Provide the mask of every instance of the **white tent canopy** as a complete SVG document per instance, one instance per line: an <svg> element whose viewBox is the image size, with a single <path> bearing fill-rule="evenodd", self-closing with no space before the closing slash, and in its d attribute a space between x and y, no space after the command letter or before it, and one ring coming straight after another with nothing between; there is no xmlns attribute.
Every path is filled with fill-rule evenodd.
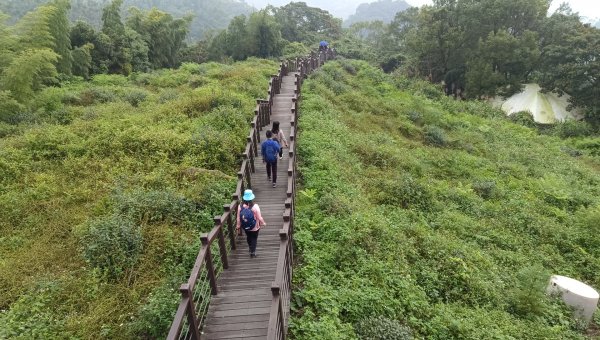
<svg viewBox="0 0 600 340"><path fill-rule="evenodd" d="M567 109L569 96L565 94L560 97L554 93L541 93L539 84L525 84L524 90L503 101L500 99L493 100L494 105L501 106L502 110L509 115L516 112L523 111L527 111L531 112L536 122L548 124L567 119L577 119L581 117L581 113L576 109L569 111Z"/></svg>

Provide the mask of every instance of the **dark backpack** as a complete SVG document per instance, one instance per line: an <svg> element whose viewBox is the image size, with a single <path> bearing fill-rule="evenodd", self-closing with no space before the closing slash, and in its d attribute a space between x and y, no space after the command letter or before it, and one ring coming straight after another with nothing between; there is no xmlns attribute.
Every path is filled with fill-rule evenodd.
<svg viewBox="0 0 600 340"><path fill-rule="evenodd" d="M265 160L268 162L274 162L278 159L277 158L278 151L276 146L278 145L276 141L270 140L272 141L266 141L265 154Z"/></svg>
<svg viewBox="0 0 600 340"><path fill-rule="evenodd" d="M256 225L256 220L253 212L249 207L242 205L241 209L240 210L240 218L241 226L244 230L249 231L253 229Z"/></svg>

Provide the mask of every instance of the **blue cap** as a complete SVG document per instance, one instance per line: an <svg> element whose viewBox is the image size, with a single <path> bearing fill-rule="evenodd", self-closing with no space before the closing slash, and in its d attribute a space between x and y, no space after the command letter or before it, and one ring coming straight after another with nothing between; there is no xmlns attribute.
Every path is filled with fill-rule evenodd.
<svg viewBox="0 0 600 340"><path fill-rule="evenodd" d="M250 201L254 199L255 197L251 189L248 189L244 191L243 198L244 201Z"/></svg>

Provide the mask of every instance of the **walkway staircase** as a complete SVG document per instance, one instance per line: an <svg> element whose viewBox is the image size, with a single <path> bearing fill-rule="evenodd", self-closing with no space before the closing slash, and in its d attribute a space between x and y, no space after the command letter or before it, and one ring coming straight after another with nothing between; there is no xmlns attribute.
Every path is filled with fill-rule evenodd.
<svg viewBox="0 0 600 340"><path fill-rule="evenodd" d="M259 231L257 258L250 258L248 248L244 237L237 237L237 251L230 257L229 268L218 279L218 294L212 298L208 312L202 337L204 339L265 339L267 335L272 296L270 287L275 278L280 246L279 230L283 227L284 204L288 185L287 167L289 155L285 151L283 159L278 161L277 180L277 187L273 188L272 183L268 181L265 168L260 157L256 159L256 171L252 176L252 189L256 197L255 201L259 206L267 226ZM280 93L274 96L271 117L271 121L279 121L286 138L290 133L290 122L294 118L290 109L293 103L296 73L290 73L282 78Z"/></svg>

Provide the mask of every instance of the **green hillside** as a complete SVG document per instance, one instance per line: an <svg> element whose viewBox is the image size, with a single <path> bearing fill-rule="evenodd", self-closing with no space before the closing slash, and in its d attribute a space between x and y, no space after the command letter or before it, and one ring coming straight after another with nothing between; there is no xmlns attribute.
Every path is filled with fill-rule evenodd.
<svg viewBox="0 0 600 340"><path fill-rule="evenodd" d="M256 98L264 97L269 76L278 68L275 62L253 59L233 65L214 64L185 64L177 70L164 70L127 77L116 75L97 75L90 81L65 82L62 87L46 87L31 100L31 112L23 113L11 124L0 122L0 285L0 339L18 338L25 339L114 339L165 338L179 300L178 287L189 275L199 248L199 233L208 231L213 225L213 218L229 200L235 187L239 156L245 144Z"/></svg>
<svg viewBox="0 0 600 340"><path fill-rule="evenodd" d="M302 187L298 197L295 239L299 264L295 272L291 327L292 336L297 339L407 339L411 336L429 339L557 339L584 338L586 333L561 303L544 295L550 274L567 275L600 289L600 179L598 159L582 155L559 139L510 122L503 113L478 102L453 101L431 85L384 74L363 62L343 61L327 64L304 84L300 121L299 152L301 159Z"/></svg>

